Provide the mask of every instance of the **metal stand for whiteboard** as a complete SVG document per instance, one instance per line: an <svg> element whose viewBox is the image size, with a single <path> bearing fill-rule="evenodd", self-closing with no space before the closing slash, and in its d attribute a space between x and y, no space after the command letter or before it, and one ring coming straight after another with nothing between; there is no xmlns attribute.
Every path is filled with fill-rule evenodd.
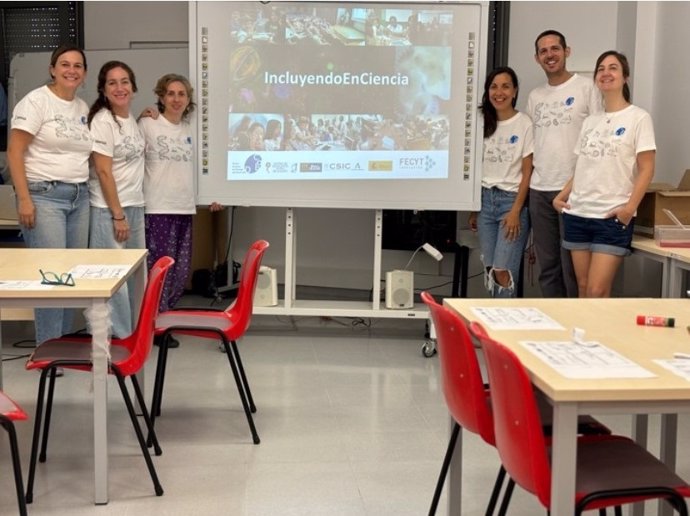
<svg viewBox="0 0 690 516"><path fill-rule="evenodd" d="M416 304L412 309L388 309L381 305L380 295L381 287L382 229L383 220L382 210L375 210L374 219L374 256L372 286L372 301L320 300L301 300L296 297L297 273L296 253L297 245L296 241L298 224L294 208L287 208L285 219L285 237L286 241L285 254L284 299L280 300L278 306L254 307L254 314L272 315L355 317L422 319L429 319L429 312L424 304Z"/></svg>

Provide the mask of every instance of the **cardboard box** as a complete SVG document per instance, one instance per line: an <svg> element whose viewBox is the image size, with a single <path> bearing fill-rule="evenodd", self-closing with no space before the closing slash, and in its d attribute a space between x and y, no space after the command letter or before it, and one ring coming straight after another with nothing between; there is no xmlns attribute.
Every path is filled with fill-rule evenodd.
<svg viewBox="0 0 690 516"><path fill-rule="evenodd" d="M662 211L668 208L683 224L690 225L690 170L686 170L677 188L665 183L651 183L648 190L638 208L635 224L635 232L649 236L654 235L654 226L667 225L673 225L673 221Z"/></svg>

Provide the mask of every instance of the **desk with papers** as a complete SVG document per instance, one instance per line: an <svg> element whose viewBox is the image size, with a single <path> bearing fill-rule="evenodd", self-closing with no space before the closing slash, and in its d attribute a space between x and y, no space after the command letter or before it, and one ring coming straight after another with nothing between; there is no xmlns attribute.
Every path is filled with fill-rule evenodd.
<svg viewBox="0 0 690 516"><path fill-rule="evenodd" d="M572 516L575 496L576 432L578 414L626 414L645 415L637 418L632 436L646 447L646 414L662 414L661 439L661 459L675 470L677 421L677 413L690 411L690 381L682 371L669 367L678 363L677 353L690 354L690 299L663 299L619 298L610 299L446 299L444 303L468 321L480 321L493 338L511 348L526 367L536 388L542 391L554 407L552 461L552 516ZM460 515L461 458L455 456L451 466L450 515ZM600 363L601 367L592 368L584 375L566 374L548 360L560 361L571 366L584 356L574 357L589 345L584 359ZM655 315L675 318L675 327L637 326L637 315ZM574 349L548 356L550 346L562 346L564 342L573 344ZM606 370L613 364L618 366L610 374ZM667 514L665 505L659 513ZM633 514L641 514L639 506ZM593 342L601 347L595 351Z"/></svg>
<svg viewBox="0 0 690 516"><path fill-rule="evenodd" d="M3 249L0 255L0 315L3 308L61 307L68 308L88 308L87 320L101 319L100 326L109 324L109 311L106 303L130 276L134 275L136 279L135 299L142 300L146 279L146 250L84 249L22 249ZM104 504L108 502L107 390L107 373L109 350L109 341L107 337L99 338L94 333L93 344L93 375L95 504ZM73 272L75 286L42 285L39 269L60 275L74 270L78 266L86 266L95 275L88 279ZM115 269L121 270L120 274L107 273ZM2 349L2 341L0 332L0 353ZM0 382L2 381L0 363ZM139 307L134 307L137 314Z"/></svg>

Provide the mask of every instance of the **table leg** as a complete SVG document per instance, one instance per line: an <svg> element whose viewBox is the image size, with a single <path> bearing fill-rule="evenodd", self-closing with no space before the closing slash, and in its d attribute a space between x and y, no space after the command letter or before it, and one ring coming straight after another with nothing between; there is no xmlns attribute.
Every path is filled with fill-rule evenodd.
<svg viewBox="0 0 690 516"><path fill-rule="evenodd" d="M93 390L94 440L94 463L95 501L97 505L107 504L109 500L108 493L108 450L107 427L107 374L109 351L109 309L105 300L100 299L93 302L91 308L86 311L86 316L92 331Z"/></svg>
<svg viewBox="0 0 690 516"><path fill-rule="evenodd" d="M463 430L461 425L460 427L454 453L451 460L449 474L449 482L446 488L448 496L448 516L461 516L462 510L461 504L462 498L462 454L463 444L462 442ZM455 422L451 416L449 428L449 438Z"/></svg>
<svg viewBox="0 0 690 516"><path fill-rule="evenodd" d="M574 510L577 450L577 403L554 403L552 455L551 506L550 516L572 516Z"/></svg>
<svg viewBox="0 0 690 516"><path fill-rule="evenodd" d="M666 464L674 472L676 468L676 455L677 425L678 419L676 414L662 414L661 418L660 437L661 441L660 450L660 460ZM670 506L666 503L660 502L658 512L659 516L670 516L673 512Z"/></svg>
<svg viewBox="0 0 690 516"><path fill-rule="evenodd" d="M648 444L648 420L649 418L647 414L638 414L633 417L632 438L636 443L646 449ZM641 502L633 505L631 511L631 516L644 516L644 511L645 503Z"/></svg>

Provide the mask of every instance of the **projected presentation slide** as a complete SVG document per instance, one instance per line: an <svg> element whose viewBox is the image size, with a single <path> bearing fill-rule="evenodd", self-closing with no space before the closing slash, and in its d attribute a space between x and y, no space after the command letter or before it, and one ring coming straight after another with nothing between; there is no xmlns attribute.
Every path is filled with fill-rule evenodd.
<svg viewBox="0 0 690 516"><path fill-rule="evenodd" d="M295 178L313 180L350 179L447 178L449 165L451 83L453 75L453 13L440 9L416 9L346 7L331 5L241 3L228 17L230 102L228 107L227 176L230 180L286 179Z"/></svg>
<svg viewBox="0 0 690 516"><path fill-rule="evenodd" d="M212 2L205 1L190 3L190 64L194 74L198 152L198 198L204 202L220 199L233 205L413 209L475 209L480 188L481 125L478 107L485 67L488 2L448 1L408 2L329 2L303 1L260 2L252 1Z"/></svg>

